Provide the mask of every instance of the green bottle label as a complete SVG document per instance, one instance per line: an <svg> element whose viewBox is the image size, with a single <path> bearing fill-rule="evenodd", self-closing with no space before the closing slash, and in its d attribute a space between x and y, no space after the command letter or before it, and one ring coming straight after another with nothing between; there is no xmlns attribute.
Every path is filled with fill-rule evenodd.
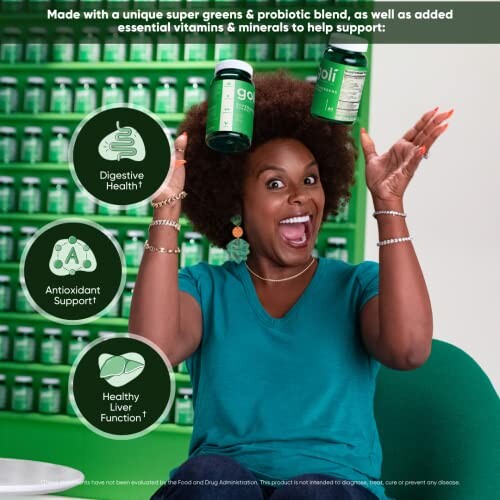
<svg viewBox="0 0 500 500"><path fill-rule="evenodd" d="M86 347L87 343L88 342L80 341L71 341L69 345L68 354L68 363L71 364L75 361L79 353Z"/></svg>
<svg viewBox="0 0 500 500"><path fill-rule="evenodd" d="M4 384L0 384L0 410L2 410L6 409L7 403L7 388Z"/></svg>
<svg viewBox="0 0 500 500"><path fill-rule="evenodd" d="M160 113L177 113L177 91L173 88L159 88L156 90L155 105L155 112Z"/></svg>
<svg viewBox="0 0 500 500"><path fill-rule="evenodd" d="M355 120L357 116L359 105L361 100L363 87L366 76L366 69L358 67L336 63L323 58L318 72L311 109L312 114L325 119L351 122Z"/></svg>
<svg viewBox="0 0 500 500"><path fill-rule="evenodd" d="M125 102L124 93L122 89L118 88L104 88L102 92L102 105L104 106L108 105L121 103Z"/></svg>
<svg viewBox="0 0 500 500"><path fill-rule="evenodd" d="M66 138L62 137L56 137L51 139L49 143L49 155L48 153L49 162L54 163L63 163L68 161L69 142Z"/></svg>
<svg viewBox="0 0 500 500"><path fill-rule="evenodd" d="M95 210L95 204L94 200L87 195L81 191L75 191L73 212L76 214L83 215L94 214Z"/></svg>
<svg viewBox="0 0 500 500"><path fill-rule="evenodd" d="M20 194L19 203L19 211L26 213L34 213L40 211L40 191L37 189L31 189L30 188L21 190Z"/></svg>
<svg viewBox="0 0 500 500"><path fill-rule="evenodd" d="M75 100L74 111L77 113L88 113L96 109L96 93L94 89L86 88L80 88L75 91Z"/></svg>
<svg viewBox="0 0 500 500"><path fill-rule="evenodd" d="M53 52L53 62L72 62L74 55L74 50L73 46L69 41L67 42L54 43L52 50Z"/></svg>
<svg viewBox="0 0 500 500"><path fill-rule="evenodd" d="M181 267L185 267L192 266L197 264L203 260L203 249L202 244L194 243L182 242L181 261Z"/></svg>
<svg viewBox="0 0 500 500"><path fill-rule="evenodd" d="M67 113L71 112L72 100L71 90L66 88L57 88L53 89L51 97L51 111L58 113Z"/></svg>
<svg viewBox="0 0 500 500"><path fill-rule="evenodd" d="M125 43L113 43L107 42L104 47L103 62L121 62L125 61L125 52L126 48Z"/></svg>
<svg viewBox="0 0 500 500"><path fill-rule="evenodd" d="M25 111L32 114L39 113L44 111L45 101L45 91L40 88L32 88L26 90L24 102Z"/></svg>
<svg viewBox="0 0 500 500"><path fill-rule="evenodd" d="M180 398L176 400L175 417L175 423L179 425L193 425L193 418L194 414L193 410L192 401L189 399L185 400Z"/></svg>
<svg viewBox="0 0 500 500"><path fill-rule="evenodd" d="M7 63L13 63L21 59L21 45L18 43L7 43L9 42L1 44L3 45L0 48L0 61Z"/></svg>
<svg viewBox="0 0 500 500"><path fill-rule="evenodd" d="M9 337L7 334L3 334L1 335L0 336L0 360L7 360L9 355L9 344L10 342Z"/></svg>
<svg viewBox="0 0 500 500"><path fill-rule="evenodd" d="M43 43L30 43L26 45L26 51L25 56L26 62L37 63L46 61L47 57L47 44Z"/></svg>
<svg viewBox="0 0 500 500"><path fill-rule="evenodd" d="M11 294L10 287L7 285L3 285L1 286L0 287L0 311L7 311L10 309L11 301Z"/></svg>
<svg viewBox="0 0 500 500"><path fill-rule="evenodd" d="M40 391L39 400L39 411L42 413L55 414L59 413L60 409L60 390L53 388L44 388Z"/></svg>
<svg viewBox="0 0 500 500"><path fill-rule="evenodd" d="M232 79L215 80L210 88L209 99L209 105L207 121L207 135L219 131L230 131L240 133L252 139L254 114L255 92L252 84L244 81Z"/></svg>
<svg viewBox="0 0 500 500"><path fill-rule="evenodd" d="M14 387L12 395L12 406L13 410L18 411L31 411L33 406L33 391L32 387L21 386L19 387Z"/></svg>
<svg viewBox="0 0 500 500"><path fill-rule="evenodd" d="M49 364L57 364L61 363L62 359L62 344L60 340L49 339L42 342L41 351L41 359L42 363Z"/></svg>
<svg viewBox="0 0 500 500"><path fill-rule="evenodd" d="M17 99L16 98L16 90L9 88L0 89L0 113L11 113L16 110Z"/></svg>
<svg viewBox="0 0 500 500"><path fill-rule="evenodd" d="M80 44L79 51L79 61L84 62L99 62L99 46L96 40L95 42L85 42Z"/></svg>
<svg viewBox="0 0 500 500"><path fill-rule="evenodd" d="M156 57L157 61L179 61L179 44L173 43L158 43L157 48L157 53Z"/></svg>

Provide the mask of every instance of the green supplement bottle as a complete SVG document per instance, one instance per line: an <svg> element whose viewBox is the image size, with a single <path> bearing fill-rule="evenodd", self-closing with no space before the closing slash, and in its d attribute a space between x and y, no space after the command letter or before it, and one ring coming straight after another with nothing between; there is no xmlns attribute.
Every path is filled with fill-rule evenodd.
<svg viewBox="0 0 500 500"><path fill-rule="evenodd" d="M45 87L46 83L45 78L33 76L28 78L24 96L24 112L35 114L46 111L46 92Z"/></svg>
<svg viewBox="0 0 500 500"><path fill-rule="evenodd" d="M106 205L101 203L99 203L97 211L98 215L106 215L111 216L120 215L120 213L121 209L119 207L107 204Z"/></svg>
<svg viewBox="0 0 500 500"><path fill-rule="evenodd" d="M323 43L320 43L312 41L307 41L304 45L304 60L313 61L319 61L322 56L324 51L324 47Z"/></svg>
<svg viewBox="0 0 500 500"><path fill-rule="evenodd" d="M72 365L82 350L89 344L90 332L87 330L72 330L71 337L68 348L68 364Z"/></svg>
<svg viewBox="0 0 500 500"><path fill-rule="evenodd" d="M78 189L74 192L73 207L73 213L81 215L91 215L95 214L96 202L89 195L84 192Z"/></svg>
<svg viewBox="0 0 500 500"><path fill-rule="evenodd" d="M202 77L187 77L187 84L184 88L184 99L183 112L187 111L194 105L198 104L202 102L207 99L206 83L206 79Z"/></svg>
<svg viewBox="0 0 500 500"><path fill-rule="evenodd" d="M42 135L42 131L41 127L35 126L24 127L24 135L21 144L21 162L30 163L38 163L42 161L43 148Z"/></svg>
<svg viewBox="0 0 500 500"><path fill-rule="evenodd" d="M14 260L14 249L13 230L11 226L0 226L0 262L8 262Z"/></svg>
<svg viewBox="0 0 500 500"><path fill-rule="evenodd" d="M50 163L65 163L69 161L68 150L69 152L69 135L70 131L68 127L54 126L51 130L52 135L49 141L48 159Z"/></svg>
<svg viewBox="0 0 500 500"><path fill-rule="evenodd" d="M0 325L0 361L4 361L10 359L10 342L9 327L6 325Z"/></svg>
<svg viewBox="0 0 500 500"><path fill-rule="evenodd" d="M0 127L0 163L6 164L16 162L17 152L16 128L10 127Z"/></svg>
<svg viewBox="0 0 500 500"><path fill-rule="evenodd" d="M15 206L14 178L9 176L0 176L0 213L7 213L13 211Z"/></svg>
<svg viewBox="0 0 500 500"><path fill-rule="evenodd" d="M228 260L228 254L226 250L218 247L212 244L209 245L208 263L211 265L221 265Z"/></svg>
<svg viewBox="0 0 500 500"><path fill-rule="evenodd" d="M178 100L177 83L177 78L173 77L161 77L159 80L159 84L156 89L155 94L155 100L154 111L157 113L176 113L177 111Z"/></svg>
<svg viewBox="0 0 500 500"><path fill-rule="evenodd" d="M0 46L0 62L12 64L21 61L22 57L22 53L23 45L21 39L21 30L17 28L10 27L3 30L2 42Z"/></svg>
<svg viewBox="0 0 500 500"><path fill-rule="evenodd" d="M263 41L258 37L254 36L248 38L245 47L245 60L250 61L268 61L270 58L270 53L269 44L261 43Z"/></svg>
<svg viewBox="0 0 500 500"><path fill-rule="evenodd" d="M18 211L25 213L36 213L41 211L41 202L40 179L36 177L23 177L21 188L19 192L18 207Z"/></svg>
<svg viewBox="0 0 500 500"><path fill-rule="evenodd" d="M92 77L80 77L75 89L74 108L75 113L89 113L97 108L96 79Z"/></svg>
<svg viewBox="0 0 500 500"><path fill-rule="evenodd" d="M7 393L6 378L5 374L0 374L0 410L5 410L7 407Z"/></svg>
<svg viewBox="0 0 500 500"><path fill-rule="evenodd" d="M59 113L69 113L72 111L73 101L72 80L67 77L54 77L54 83L51 92L50 112Z"/></svg>
<svg viewBox="0 0 500 500"><path fill-rule="evenodd" d="M132 80L132 84L129 89L129 103L138 106L148 109L152 108L151 107L150 79L146 77L133 77Z"/></svg>
<svg viewBox="0 0 500 500"><path fill-rule="evenodd" d="M16 77L5 76L0 78L0 113L5 114L9 114L17 111L18 107L18 81Z"/></svg>
<svg viewBox="0 0 500 500"><path fill-rule="evenodd" d="M141 33L131 39L130 47L129 60L132 62L151 62L153 59L153 43L151 38Z"/></svg>
<svg viewBox="0 0 500 500"><path fill-rule="evenodd" d="M18 287L16 291L16 304L15 308L17 312L25 313L29 313L34 312L34 309L28 300L22 288L23 287Z"/></svg>
<svg viewBox="0 0 500 500"><path fill-rule="evenodd" d="M202 235L196 232L186 232L184 235L184 241L182 242L181 255L181 262L180 266L183 267L191 266L197 264L203 260L203 256Z"/></svg>
<svg viewBox="0 0 500 500"><path fill-rule="evenodd" d="M45 364L62 364L62 330L59 328L44 328L43 333L44 334L41 345L41 362Z"/></svg>
<svg viewBox="0 0 500 500"><path fill-rule="evenodd" d="M325 51L320 64L311 107L311 113L314 117L345 125L349 125L355 122L362 97L362 93L367 71L368 63L364 54L368 48L367 42L356 37L350 37L351 43L344 43L338 42L338 35L331 37L329 45ZM357 39L361 43L354 43Z"/></svg>
<svg viewBox="0 0 500 500"><path fill-rule="evenodd" d="M74 33L72 29L64 27L60 27L55 29L56 36L53 43L52 48L52 58L53 62L72 62L75 56L74 39Z"/></svg>
<svg viewBox="0 0 500 500"><path fill-rule="evenodd" d="M345 262L348 262L347 240L343 237L329 237L327 240L327 246L325 250L325 257L333 259L341 260Z"/></svg>
<svg viewBox="0 0 500 500"><path fill-rule="evenodd" d="M9 276L4 275L0 275L0 311L9 311L11 307L11 280Z"/></svg>
<svg viewBox="0 0 500 500"><path fill-rule="evenodd" d="M252 66L245 62L237 60L227 60L217 64L215 68L215 75L210 87L208 106L208 113L205 139L207 146L217 151L225 153L241 152L250 148L252 139L255 98L255 88L252 81L253 71Z"/></svg>
<svg viewBox="0 0 500 500"><path fill-rule="evenodd" d="M222 36L224 37L216 37L216 42L214 52L214 59L217 61L221 61L231 59L237 59L238 55L238 41L233 37Z"/></svg>
<svg viewBox="0 0 500 500"><path fill-rule="evenodd" d="M28 3L28 11L31 12L42 12L47 9L50 5L50 0L29 0Z"/></svg>
<svg viewBox="0 0 500 500"><path fill-rule="evenodd" d="M41 385L39 393L38 410L40 413L49 414L56 414L60 413L61 407L61 397L60 380L57 378L44 377L41 381Z"/></svg>
<svg viewBox="0 0 500 500"><path fill-rule="evenodd" d="M128 216L132 216L141 217L149 215L149 205L143 203L143 204L132 206L128 206L125 210L126 215Z"/></svg>
<svg viewBox="0 0 500 500"><path fill-rule="evenodd" d="M145 232L141 230L130 230L126 232L126 239L124 243L124 252L127 266L139 267L143 254L144 250L145 236Z"/></svg>
<svg viewBox="0 0 500 500"><path fill-rule="evenodd" d="M28 226L24 226L20 228L20 235L17 244L17 257L19 261L25 248L28 243L32 238L37 231L37 227Z"/></svg>
<svg viewBox="0 0 500 500"><path fill-rule="evenodd" d="M124 38L118 32L116 27L112 27L107 30L107 35L104 42L103 53L103 62L124 62L126 59L126 43Z"/></svg>
<svg viewBox="0 0 500 500"><path fill-rule="evenodd" d="M208 45L206 37L198 34L190 34L186 36L184 43L184 61L206 61L208 58Z"/></svg>
<svg viewBox="0 0 500 500"><path fill-rule="evenodd" d="M28 33L28 37L25 48L25 61L29 63L43 63L48 61L48 56L47 29L37 27L29 29Z"/></svg>
<svg viewBox="0 0 500 500"><path fill-rule="evenodd" d="M19 0L3 0L2 5L2 13L4 12L8 12L10 13L15 12L19 12L24 8L24 4L23 2L19 2Z"/></svg>
<svg viewBox="0 0 500 500"><path fill-rule="evenodd" d="M276 61L294 61L298 60L299 56L299 45L288 37L277 37L275 44L275 49L274 54Z"/></svg>
<svg viewBox="0 0 500 500"><path fill-rule="evenodd" d="M100 41L98 37L99 29L90 27L82 29L83 36L80 41L79 45L78 56L78 61L83 62L99 62L100 58Z"/></svg>
<svg viewBox="0 0 500 500"><path fill-rule="evenodd" d="M35 336L34 338L35 331L33 327L20 326L16 328L16 335L14 339L13 356L13 361L28 362L35 362Z"/></svg>
<svg viewBox="0 0 500 500"><path fill-rule="evenodd" d="M192 398L192 388L180 388L178 391L178 395L175 402L175 423L178 425L193 425L194 417L193 405Z"/></svg>
<svg viewBox="0 0 500 500"><path fill-rule="evenodd" d="M68 180L65 178L52 178L50 181L50 186L47 192L47 213L58 214L65 214L69 212L69 201Z"/></svg>
<svg viewBox="0 0 500 500"><path fill-rule="evenodd" d="M106 106L116 104L125 103L125 96L123 86L123 78L119 77L107 77L105 80L105 84L102 90L102 106Z"/></svg>
<svg viewBox="0 0 500 500"><path fill-rule="evenodd" d="M125 288L122 299L122 304L121 317L128 318L130 314L131 305L134 287L135 287L135 282L128 282L125 284Z"/></svg>
<svg viewBox="0 0 500 500"><path fill-rule="evenodd" d="M189 374L189 371L187 366L186 361L182 361L177 367L177 369L178 373L185 374Z"/></svg>
<svg viewBox="0 0 500 500"><path fill-rule="evenodd" d="M12 410L22 412L29 412L33 410L33 376L27 376L19 375L14 377L14 385L12 391L12 400L11 404Z"/></svg>
<svg viewBox="0 0 500 500"><path fill-rule="evenodd" d="M178 38L173 35L164 35L158 37L157 42L156 49L156 60L160 62L175 62L180 60L180 46Z"/></svg>

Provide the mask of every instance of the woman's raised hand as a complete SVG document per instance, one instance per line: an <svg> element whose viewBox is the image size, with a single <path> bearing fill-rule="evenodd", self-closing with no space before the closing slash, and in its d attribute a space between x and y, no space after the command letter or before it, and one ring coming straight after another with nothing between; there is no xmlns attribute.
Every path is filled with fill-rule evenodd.
<svg viewBox="0 0 500 500"><path fill-rule="evenodd" d="M448 123L442 123L452 115L453 110L437 114L438 107L423 114L421 118L385 153L378 155L373 141L365 129L361 129L361 143L365 157L366 169L366 183L374 199L382 201L397 201L401 200L408 184L416 171L424 154L429 151L431 147L440 135L446 130Z"/></svg>
<svg viewBox="0 0 500 500"><path fill-rule="evenodd" d="M153 202L158 202L163 200L182 191L183 191L185 182L185 152L188 140L187 134L185 131L175 139L174 146L174 153L172 156L170 167L166 178L157 195L154 197ZM168 206L172 207L179 202L174 202Z"/></svg>

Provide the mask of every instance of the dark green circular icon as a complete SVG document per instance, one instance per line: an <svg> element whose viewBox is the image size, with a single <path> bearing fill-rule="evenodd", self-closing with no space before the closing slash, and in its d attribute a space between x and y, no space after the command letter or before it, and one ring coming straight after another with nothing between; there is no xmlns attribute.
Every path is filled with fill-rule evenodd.
<svg viewBox="0 0 500 500"><path fill-rule="evenodd" d="M32 306L39 312L60 323L73 324L85 323L106 312L120 297L124 287L125 269L123 253L115 240L104 233L104 229L92 222L80 219L64 219L44 226L34 236L26 248L21 259L21 282L24 292Z"/></svg>
<svg viewBox="0 0 500 500"><path fill-rule="evenodd" d="M81 420L93 431L104 436L116 439L129 439L141 436L151 431L164 420L169 411L173 401L175 392L175 380L172 368L167 358L155 344L148 340L133 334L118 334L113 338L98 339L91 343L80 353L71 370L69 384L70 401Z"/></svg>
<svg viewBox="0 0 500 500"><path fill-rule="evenodd" d="M160 187L166 178L171 159L171 148L167 129L155 116L146 110L141 110L130 105L121 105L103 108L90 115L78 126L73 135L70 146L70 157L71 171L76 183L98 201L121 206L140 203L153 195Z"/></svg>

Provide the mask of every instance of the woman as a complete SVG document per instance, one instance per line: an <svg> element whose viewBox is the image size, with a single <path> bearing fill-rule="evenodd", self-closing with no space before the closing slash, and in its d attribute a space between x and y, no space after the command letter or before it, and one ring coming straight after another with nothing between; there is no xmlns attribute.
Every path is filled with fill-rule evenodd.
<svg viewBox="0 0 500 500"><path fill-rule="evenodd" d="M356 152L349 128L311 118L309 111L314 87L280 73L256 77L256 105L252 148L244 154L223 155L204 146L207 102L191 109L180 129L185 132L175 140L176 159L162 192L156 199L154 219L177 220L182 210L212 243L223 247L233 240L247 240L250 251L245 262L226 262L222 267L200 264L177 271L178 260L171 252L179 245L176 231L168 225L153 225L136 284L130 319L130 331L147 337L163 349L173 366L186 359L192 382L195 417L188 461L170 473L171 482L155 492L154 499L278 499L385 498L383 487L373 483L381 478L381 450L373 410L375 379L381 364L399 370L414 370L429 357L432 339L432 311L424 279L411 242L403 213L403 194L423 155L447 127L443 122L452 114L429 111L387 152L379 156L369 135L363 129L361 137L366 163L366 182L374 202L380 238L380 264L368 261L355 266L336 260L311 257L321 224L329 213L337 214L342 199L347 200L353 183ZM185 201L178 193L187 191Z"/></svg>

